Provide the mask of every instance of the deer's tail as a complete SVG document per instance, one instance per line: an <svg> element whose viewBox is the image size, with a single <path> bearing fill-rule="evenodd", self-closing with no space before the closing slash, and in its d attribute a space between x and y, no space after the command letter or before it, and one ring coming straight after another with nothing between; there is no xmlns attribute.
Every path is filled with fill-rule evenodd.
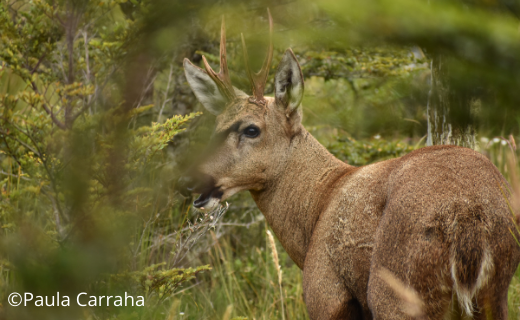
<svg viewBox="0 0 520 320"><path fill-rule="evenodd" d="M469 316L473 316L473 299L479 290L486 285L490 278L494 266L493 259L487 240L485 226L483 221L485 218L480 206L474 207L467 207L455 214L456 217L451 229L450 262L451 275L454 282L454 289L457 295L461 307Z"/></svg>

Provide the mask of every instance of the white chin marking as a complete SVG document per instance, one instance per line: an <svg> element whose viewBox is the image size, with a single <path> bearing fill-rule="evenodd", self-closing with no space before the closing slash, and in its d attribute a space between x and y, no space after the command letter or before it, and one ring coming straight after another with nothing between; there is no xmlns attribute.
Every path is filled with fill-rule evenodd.
<svg viewBox="0 0 520 320"><path fill-rule="evenodd" d="M202 207L199 208L195 207L195 209L196 209L203 212L209 212L215 209L219 206L220 200L221 199L217 198L211 197L208 202L207 204Z"/></svg>

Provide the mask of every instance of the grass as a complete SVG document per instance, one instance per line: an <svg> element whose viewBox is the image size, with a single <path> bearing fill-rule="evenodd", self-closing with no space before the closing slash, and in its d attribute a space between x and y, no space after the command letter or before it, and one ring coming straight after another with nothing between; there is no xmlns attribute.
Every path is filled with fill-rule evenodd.
<svg viewBox="0 0 520 320"><path fill-rule="evenodd" d="M303 298L303 293L301 284L302 274L298 267L291 261L287 254L278 243L272 242L279 253L280 269L276 264L269 238L265 232L268 227L264 224L260 223L250 227L258 230L251 230L253 234L260 230L265 236L265 242L254 247L242 247L236 243L231 235L227 235L219 239L212 233L215 245L204 259L211 265L213 269L210 274L206 274L198 279L200 281L196 287L173 298L172 305L179 305L175 312L175 319L234 319L241 316L250 319L308 319ZM280 283L279 269L284 271Z"/></svg>
<svg viewBox="0 0 520 320"><path fill-rule="evenodd" d="M516 272L513 278L509 287L508 294L508 301L509 319L519 319L520 315L520 267Z"/></svg>

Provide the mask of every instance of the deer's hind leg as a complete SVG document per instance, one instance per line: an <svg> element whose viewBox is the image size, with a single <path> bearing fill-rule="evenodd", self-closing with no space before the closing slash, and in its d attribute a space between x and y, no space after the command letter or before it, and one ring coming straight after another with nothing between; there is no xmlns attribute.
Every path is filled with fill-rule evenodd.
<svg viewBox="0 0 520 320"><path fill-rule="evenodd" d="M520 259L518 245L512 236L500 237L499 231L495 231L490 237L489 250L493 253L492 256L494 266L493 271L489 276L487 283L478 291L473 304L475 308L474 319L483 319L504 320L508 319L508 307L507 302L508 294L508 290L511 280L515 273ZM508 223L508 221L503 222L501 221L497 223ZM506 227L501 227L507 230Z"/></svg>
<svg viewBox="0 0 520 320"><path fill-rule="evenodd" d="M371 318L368 308L364 310L357 299L347 290L343 281L337 274L325 250L319 250L318 246L311 246L306 257L303 270L303 279L304 299L306 304L310 319L315 320L370 320Z"/></svg>
<svg viewBox="0 0 520 320"><path fill-rule="evenodd" d="M449 307L451 300L451 284L449 266L449 255L446 250L442 237L442 233L435 229L426 227L419 222L401 213L387 211L383 217L376 234L375 244L371 262L370 275L368 286L368 303L374 319L442 319Z"/></svg>
<svg viewBox="0 0 520 320"><path fill-rule="evenodd" d="M507 303L508 287L507 283L495 278L493 279L477 293L477 296L472 299L472 311L470 316L468 314L459 300L456 293L453 294L453 299L445 319L454 320L464 320L468 319L479 320L508 320L508 308ZM507 278L507 272L503 273L497 274L498 278Z"/></svg>

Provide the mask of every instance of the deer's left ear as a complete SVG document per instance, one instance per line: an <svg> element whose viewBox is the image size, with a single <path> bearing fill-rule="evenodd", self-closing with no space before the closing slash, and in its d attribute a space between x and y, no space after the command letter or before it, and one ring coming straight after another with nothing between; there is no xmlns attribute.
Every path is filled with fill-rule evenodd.
<svg viewBox="0 0 520 320"><path fill-rule="evenodd" d="M275 99L277 104L285 108L287 117L290 115L296 110L300 104L303 96L304 88L304 84L302 72L298 62L292 50L291 49L287 49L280 63L279 63L275 77Z"/></svg>
<svg viewBox="0 0 520 320"><path fill-rule="evenodd" d="M225 108L228 102L225 96L222 94L214 80L202 69L192 64L188 59L184 59L184 67L187 80L196 97L209 112L216 116L220 114Z"/></svg>

